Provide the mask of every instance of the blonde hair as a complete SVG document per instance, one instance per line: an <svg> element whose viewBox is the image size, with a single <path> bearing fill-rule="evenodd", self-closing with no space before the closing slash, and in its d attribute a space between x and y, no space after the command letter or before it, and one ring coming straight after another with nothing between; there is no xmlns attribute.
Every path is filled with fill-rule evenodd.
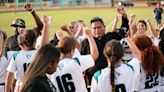
<svg viewBox="0 0 164 92"><path fill-rule="evenodd" d="M5 46L5 45L7 37L6 33L0 29L0 59L4 53L5 49L4 50Z"/></svg>

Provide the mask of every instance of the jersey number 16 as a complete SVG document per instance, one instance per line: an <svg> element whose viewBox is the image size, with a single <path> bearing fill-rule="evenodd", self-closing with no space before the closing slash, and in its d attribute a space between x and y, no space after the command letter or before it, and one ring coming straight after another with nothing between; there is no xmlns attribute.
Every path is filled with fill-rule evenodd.
<svg viewBox="0 0 164 92"><path fill-rule="evenodd" d="M67 74L63 75L61 77L59 76L56 77L56 79L60 92L71 92L75 92L75 86L73 82L72 83L72 78L71 74ZM66 91L64 91L64 90L65 90Z"/></svg>

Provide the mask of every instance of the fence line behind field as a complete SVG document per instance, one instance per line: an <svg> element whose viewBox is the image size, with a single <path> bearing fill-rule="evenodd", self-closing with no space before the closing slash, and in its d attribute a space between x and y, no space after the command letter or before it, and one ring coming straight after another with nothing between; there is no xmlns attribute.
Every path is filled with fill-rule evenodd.
<svg viewBox="0 0 164 92"><path fill-rule="evenodd" d="M87 8L104 7L111 7L112 3L111 5L111 0L43 0L45 1L41 0L24 0L26 2L23 2L23 0L18 1L20 0L15 0L16 2L12 1L14 2L9 2L5 3L1 2L4 0L0 0L0 11L4 11L2 12L9 11L20 11L24 10L24 5L27 3L31 3L35 9L39 10L58 9L67 9L72 8L70 9L75 8L75 9L78 8ZM147 7L148 5L147 6L147 1L143 0L139 1L141 0L129 0L130 3L135 4L132 6L130 5L126 7ZM114 0L114 5L115 7L118 6L118 5L121 0Z"/></svg>

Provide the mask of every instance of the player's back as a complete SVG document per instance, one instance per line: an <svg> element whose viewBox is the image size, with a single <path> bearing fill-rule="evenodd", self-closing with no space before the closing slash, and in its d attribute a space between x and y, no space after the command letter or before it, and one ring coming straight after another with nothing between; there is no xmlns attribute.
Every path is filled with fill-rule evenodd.
<svg viewBox="0 0 164 92"><path fill-rule="evenodd" d="M66 58L59 61L57 70L54 74L50 76L50 78L57 89L57 92L87 92L86 85L85 87L85 82L83 76L83 71L84 71L90 67L92 67L94 65L94 61L92 57L90 55L86 55L84 56L80 56L77 58L72 59L70 58Z"/></svg>
<svg viewBox="0 0 164 92"><path fill-rule="evenodd" d="M0 59L0 83L4 83L4 82L6 78L6 76L7 70L6 70L8 66L12 56L14 52L15 51L9 51L5 53Z"/></svg>
<svg viewBox="0 0 164 92"><path fill-rule="evenodd" d="M160 82L159 84L160 77L160 73L155 73L154 75L150 75L146 74L144 70L141 68L141 75L140 79L139 92L161 92L159 91L160 89Z"/></svg>
<svg viewBox="0 0 164 92"><path fill-rule="evenodd" d="M14 54L9 65L7 70L14 73L17 72L17 75L16 76L18 77L18 81L21 82L23 78L24 74L27 69L29 65L33 60L34 56L35 57L37 50L32 50L30 51L19 51L15 53Z"/></svg>
<svg viewBox="0 0 164 92"><path fill-rule="evenodd" d="M135 90L135 81L139 81L138 80L134 80L134 75L135 77L134 71L132 66L125 64L121 64L121 66L117 67L115 67L115 80L116 92L134 92ZM109 81L111 81L110 78L110 73L111 69L108 67L104 69L102 69L102 70L95 73L93 78L92 79L91 92L112 92L111 82ZM99 72L99 74L95 74L97 73Z"/></svg>

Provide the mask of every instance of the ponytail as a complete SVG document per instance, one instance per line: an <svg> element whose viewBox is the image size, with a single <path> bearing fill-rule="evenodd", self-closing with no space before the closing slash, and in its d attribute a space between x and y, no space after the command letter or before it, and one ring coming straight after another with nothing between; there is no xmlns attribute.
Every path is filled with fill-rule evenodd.
<svg viewBox="0 0 164 92"><path fill-rule="evenodd" d="M111 79L112 92L115 92L116 87L115 86L115 81L114 80L115 78L114 69L115 71L114 66L115 66L114 63L111 62L111 69L110 76L111 74L110 81ZM116 58L113 56L111 56L111 58Z"/></svg>
<svg viewBox="0 0 164 92"><path fill-rule="evenodd" d="M112 92L115 92L116 91L115 80L114 82L115 78L115 68L116 64L118 64L119 63L121 58L123 57L124 53L124 49L122 45L121 45L119 41L115 40L110 40L112 41L107 42L104 49L104 54L108 61L109 62L111 63L110 68L111 66L110 79L110 80L112 88Z"/></svg>

